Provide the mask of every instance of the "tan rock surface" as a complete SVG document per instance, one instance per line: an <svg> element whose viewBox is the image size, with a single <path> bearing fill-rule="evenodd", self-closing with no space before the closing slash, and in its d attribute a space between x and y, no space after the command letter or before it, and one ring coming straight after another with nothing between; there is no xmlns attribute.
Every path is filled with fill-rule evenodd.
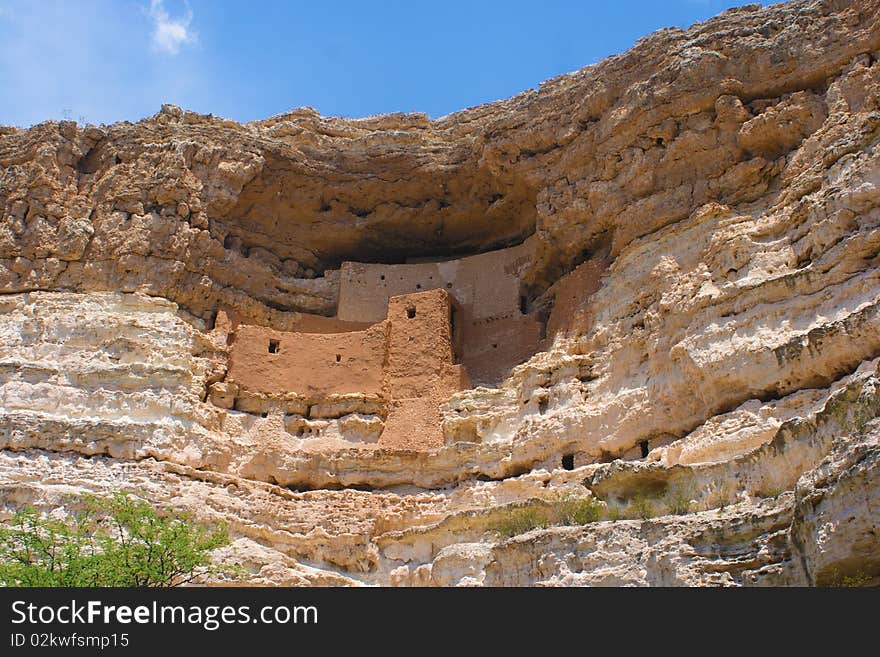
<svg viewBox="0 0 880 657"><path fill-rule="evenodd" d="M640 40L631 50L511 98L436 119L402 114L355 120L321 117L308 108L244 125L167 106L146 121L102 127L50 122L0 134L0 517L28 503L44 509L74 505L77 492L123 489L210 521L228 521L236 543L217 557L244 565L252 584L537 585L824 585L850 579L877 583L880 571L878 402L880 342L880 2L794 2L736 9L685 30L667 29ZM316 405L295 390L246 390L228 377L231 326L243 323L274 331L337 332L346 326L304 314L335 315L342 261L401 263L410 258L458 257L520 243L533 234L536 252L520 290L522 309L548 322L539 352L511 370L497 387L476 387L432 400L442 434L431 450L377 444L387 410L372 391L343 388ZM492 529L517 510L553 506L563 492L597 497L613 519L579 526L541 528L505 539Z"/></svg>

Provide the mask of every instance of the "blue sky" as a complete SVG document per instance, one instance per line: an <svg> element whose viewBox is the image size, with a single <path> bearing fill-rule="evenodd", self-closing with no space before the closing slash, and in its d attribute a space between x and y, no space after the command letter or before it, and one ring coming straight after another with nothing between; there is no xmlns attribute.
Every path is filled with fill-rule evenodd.
<svg viewBox="0 0 880 657"><path fill-rule="evenodd" d="M474 105L511 96L556 75L572 71L629 48L639 38L661 27L685 27L743 2L718 0L572 1L547 0L366 2L167 0L0 0L0 124L27 126L49 119L68 118L95 123L135 120L154 114L166 101L196 111L245 121L267 117L306 104L326 115L359 116L398 111L420 111L436 117Z"/></svg>

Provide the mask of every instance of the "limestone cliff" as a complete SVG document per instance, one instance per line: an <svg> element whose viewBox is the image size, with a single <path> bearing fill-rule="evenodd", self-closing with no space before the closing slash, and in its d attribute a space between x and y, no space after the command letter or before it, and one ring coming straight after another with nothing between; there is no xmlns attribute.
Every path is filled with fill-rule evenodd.
<svg viewBox="0 0 880 657"><path fill-rule="evenodd" d="M419 114L354 119L326 118L307 108L244 125L167 106L147 120L101 127L49 122L28 129L0 128L0 519L24 505L71 508L80 492L124 489L157 503L188 510L204 522L227 520L236 542L217 557L244 565L253 584L533 585L817 585L880 580L880 1L795 1L780 5L741 7L685 30L666 29L640 40L631 50L503 101L432 120ZM337 332L340 291L351 261L376 267L451 261L529 243L533 255L505 271L519 281L519 307L503 317L512 330L535 330L534 346L489 386L470 387L464 378L423 404L439 426L432 444L376 442L397 402L378 393L305 399L295 394L241 393L229 357L246 331ZM545 511L595 499L599 521L531 523ZM460 337L443 338L465 352L500 314Z"/></svg>

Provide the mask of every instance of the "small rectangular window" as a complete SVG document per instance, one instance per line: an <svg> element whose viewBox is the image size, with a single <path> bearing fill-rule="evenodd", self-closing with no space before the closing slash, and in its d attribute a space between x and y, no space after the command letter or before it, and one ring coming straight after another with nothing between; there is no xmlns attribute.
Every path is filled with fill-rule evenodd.
<svg viewBox="0 0 880 657"><path fill-rule="evenodd" d="M269 340L268 351L270 353L278 353L280 346L280 342L277 340Z"/></svg>

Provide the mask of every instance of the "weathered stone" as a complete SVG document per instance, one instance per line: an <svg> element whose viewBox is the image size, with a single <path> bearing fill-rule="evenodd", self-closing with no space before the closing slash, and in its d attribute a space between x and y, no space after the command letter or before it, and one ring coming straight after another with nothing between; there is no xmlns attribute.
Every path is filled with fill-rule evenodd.
<svg viewBox="0 0 880 657"><path fill-rule="evenodd" d="M235 542L216 558L246 566L248 583L311 585L815 585L878 583L880 359L880 2L793 2L734 10L685 30L662 30L619 55L512 98L438 118L398 114L358 120L322 117L308 107L244 125L167 106L146 121L97 129L62 121L0 132L0 521L22 506L71 511L78 493L123 490L191 512L198 521L226 521ZM448 296L424 327L407 314L414 299ZM541 528L525 521L568 506L570 513ZM572 527L578 513L599 510L603 519Z"/></svg>

